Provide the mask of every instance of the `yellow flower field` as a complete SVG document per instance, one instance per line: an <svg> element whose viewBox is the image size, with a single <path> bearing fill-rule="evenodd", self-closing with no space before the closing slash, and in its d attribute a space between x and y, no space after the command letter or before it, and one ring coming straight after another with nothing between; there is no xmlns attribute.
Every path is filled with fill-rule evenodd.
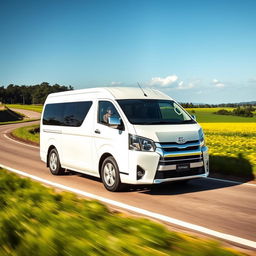
<svg viewBox="0 0 256 256"><path fill-rule="evenodd" d="M240 153L244 158L248 160L255 169L256 163L256 123L201 123L205 133L207 146L209 147L209 153L212 155L227 156L234 157L238 157Z"/></svg>

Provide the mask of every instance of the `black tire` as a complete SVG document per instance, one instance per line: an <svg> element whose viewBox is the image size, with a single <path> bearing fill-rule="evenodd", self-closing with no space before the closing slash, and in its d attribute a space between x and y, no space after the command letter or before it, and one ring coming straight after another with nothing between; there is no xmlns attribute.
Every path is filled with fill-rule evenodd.
<svg viewBox="0 0 256 256"><path fill-rule="evenodd" d="M118 166L115 160L111 155L104 160L102 165L101 168L101 178L104 185L107 190L114 192L121 191L123 187L120 179L119 170Z"/></svg>
<svg viewBox="0 0 256 256"><path fill-rule="evenodd" d="M56 149L54 147L50 152L48 156L48 161L50 172L54 175L59 175L63 174L65 170L62 168L60 162L58 153Z"/></svg>

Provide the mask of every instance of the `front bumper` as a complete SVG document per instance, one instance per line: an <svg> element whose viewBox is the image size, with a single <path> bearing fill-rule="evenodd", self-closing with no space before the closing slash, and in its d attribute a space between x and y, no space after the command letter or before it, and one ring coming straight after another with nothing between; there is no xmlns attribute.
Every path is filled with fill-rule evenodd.
<svg viewBox="0 0 256 256"><path fill-rule="evenodd" d="M166 161L163 165L162 155L157 152L149 152L133 151L129 151L130 174L129 180L122 180L127 183L138 184L152 184L157 183L168 182L177 180L194 179L194 178L207 177L209 174L209 162L208 147L202 147L200 151L200 155L192 155L188 158L180 157L177 161L173 160L174 162L170 164ZM189 169L184 170L177 170L177 165L183 163L185 162L189 165ZM142 169L146 172L142 178L138 179L137 173L138 169Z"/></svg>

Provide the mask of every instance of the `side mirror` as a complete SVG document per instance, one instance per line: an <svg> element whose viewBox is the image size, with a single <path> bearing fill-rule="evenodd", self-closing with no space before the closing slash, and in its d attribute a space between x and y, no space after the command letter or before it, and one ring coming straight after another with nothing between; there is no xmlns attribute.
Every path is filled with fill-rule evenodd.
<svg viewBox="0 0 256 256"><path fill-rule="evenodd" d="M121 124L121 119L116 117L109 117L108 120L108 124L111 126L120 126Z"/></svg>
<svg viewBox="0 0 256 256"><path fill-rule="evenodd" d="M196 116L195 115L191 115L191 116L196 122Z"/></svg>

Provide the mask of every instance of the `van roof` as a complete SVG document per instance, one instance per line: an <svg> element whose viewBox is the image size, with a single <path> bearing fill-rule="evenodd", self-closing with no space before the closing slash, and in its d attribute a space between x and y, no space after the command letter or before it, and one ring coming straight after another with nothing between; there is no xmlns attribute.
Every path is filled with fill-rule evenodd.
<svg viewBox="0 0 256 256"><path fill-rule="evenodd" d="M76 90L61 92L57 93L53 93L48 96L49 98L59 96L64 96L82 94L94 94L92 93L100 94L100 96L103 96L116 99L148 99L164 99L168 100L172 99L172 98L165 94L157 90L149 88L143 88L142 92L140 88L132 87L98 87L96 88L92 88ZM145 96L143 92L144 90L144 92L148 96Z"/></svg>

